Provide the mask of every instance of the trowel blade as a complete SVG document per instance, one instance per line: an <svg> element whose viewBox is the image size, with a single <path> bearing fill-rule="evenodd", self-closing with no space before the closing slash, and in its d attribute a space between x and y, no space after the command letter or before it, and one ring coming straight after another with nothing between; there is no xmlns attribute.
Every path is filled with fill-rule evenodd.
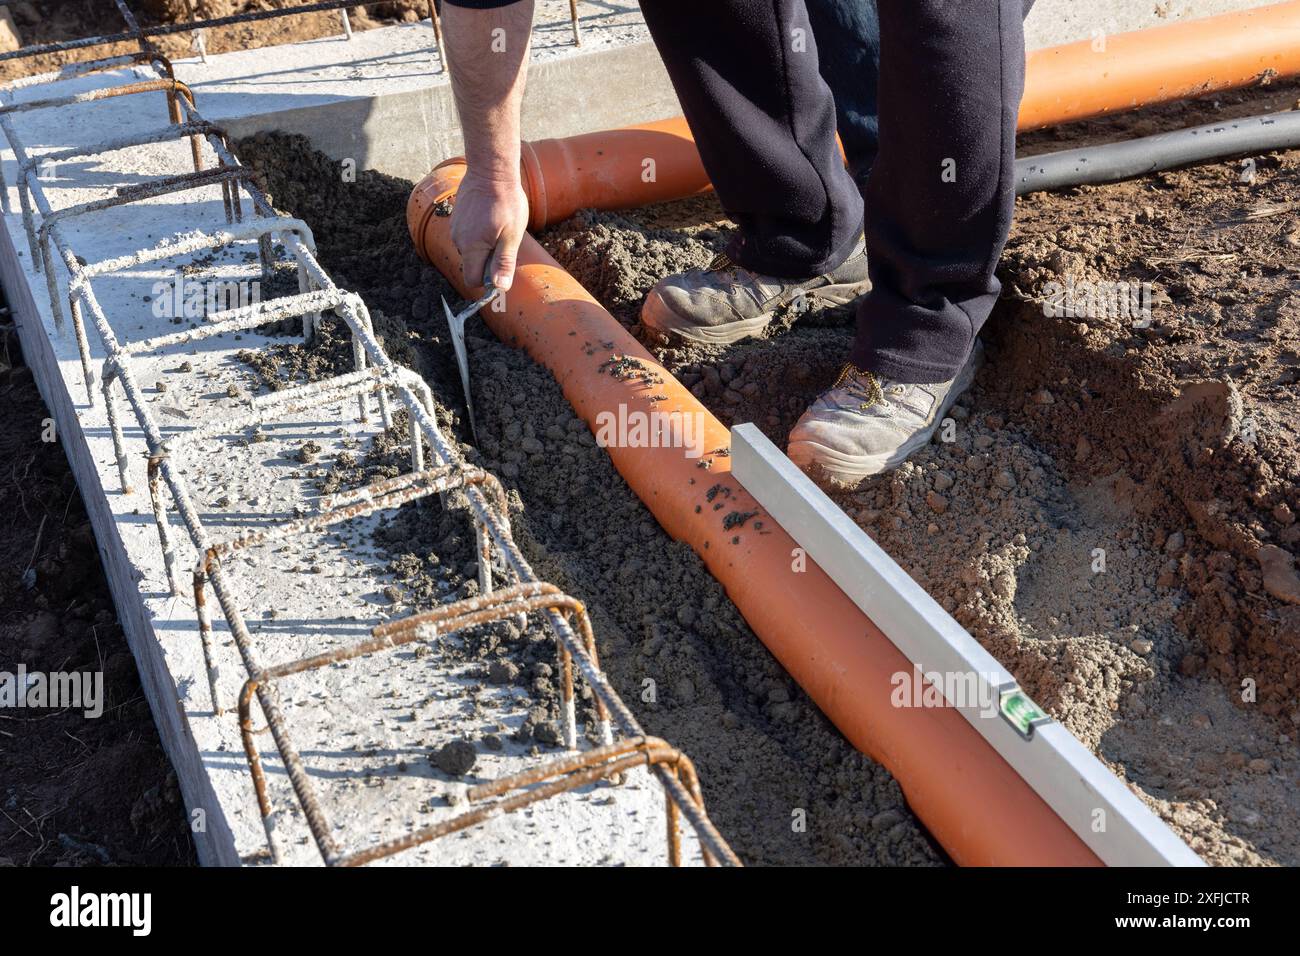
<svg viewBox="0 0 1300 956"><path fill-rule="evenodd" d="M472 437L477 446L479 440L477 432L473 400L471 395L469 366L464 336L465 323L471 312L467 311L459 314L453 314L449 305L443 296L442 304L448 325L465 398Z"/></svg>

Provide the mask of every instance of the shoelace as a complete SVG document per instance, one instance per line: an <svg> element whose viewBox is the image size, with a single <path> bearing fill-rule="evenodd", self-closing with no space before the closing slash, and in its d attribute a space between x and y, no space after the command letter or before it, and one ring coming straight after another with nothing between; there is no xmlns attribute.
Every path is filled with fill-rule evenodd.
<svg viewBox="0 0 1300 956"><path fill-rule="evenodd" d="M884 394L881 386L873 374L859 369L851 363L844 364L832 388L842 388L854 397L864 399L858 409L864 411L883 400Z"/></svg>
<svg viewBox="0 0 1300 956"><path fill-rule="evenodd" d="M706 268L707 272L727 271L735 269L736 265L725 252L719 252Z"/></svg>

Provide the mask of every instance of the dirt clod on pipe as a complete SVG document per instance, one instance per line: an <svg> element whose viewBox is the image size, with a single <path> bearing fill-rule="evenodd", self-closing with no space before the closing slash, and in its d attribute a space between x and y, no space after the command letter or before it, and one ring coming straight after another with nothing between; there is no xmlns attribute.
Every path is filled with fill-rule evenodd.
<svg viewBox="0 0 1300 956"><path fill-rule="evenodd" d="M766 646L854 745L891 770L914 811L955 861L963 865L1099 865L1099 859L987 743L959 712L950 708L895 708L890 701L894 674L911 673L912 665L811 560L799 568L797 545L730 476L728 430L528 235L521 246L515 280L501 311L483 310L482 317L500 340L524 349L553 373L576 412L596 431L611 417L618 422L633 412L653 412L692 423L693 448L614 445L607 449L620 474L670 535L691 545ZM462 161L450 161L437 168L411 193L407 222L418 251L468 298L478 291L464 286L459 255L450 239L448 215L465 168ZM707 490L718 484L731 488L730 507L759 513L742 528L723 528L724 516L707 504Z"/></svg>

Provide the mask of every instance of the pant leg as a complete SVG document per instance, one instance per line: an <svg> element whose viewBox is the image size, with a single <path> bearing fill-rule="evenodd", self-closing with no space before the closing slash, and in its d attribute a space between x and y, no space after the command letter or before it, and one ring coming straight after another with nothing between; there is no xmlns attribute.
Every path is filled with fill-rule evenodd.
<svg viewBox="0 0 1300 956"><path fill-rule="evenodd" d="M817 47L820 72L831 91L836 104L837 124L848 167L863 194L876 156L878 145L878 92L880 36L876 0L805 0ZM1036 0L1023 0L1023 13L1027 16Z"/></svg>
<svg viewBox="0 0 1300 956"><path fill-rule="evenodd" d="M867 249L873 288L859 305L857 333L850 359L859 367L903 382L932 383L951 379L963 365L1001 290L994 271L1009 231L1014 202L1014 154L1016 121L1024 80L1022 0L880 0L879 150L867 184Z"/></svg>
<svg viewBox="0 0 1300 956"><path fill-rule="evenodd" d="M835 140L835 103L819 72L817 50L803 0L642 0L643 13L676 91L720 201L741 229L728 253L739 265L766 274L789 278L807 278L832 269L846 259L862 229L862 200L853 180L843 166Z"/></svg>
<svg viewBox="0 0 1300 956"><path fill-rule="evenodd" d="M878 86L880 34L875 0L805 0L816 44L821 75L831 91L835 103L838 129L849 169L860 191L865 195L868 178L876 157L878 142Z"/></svg>

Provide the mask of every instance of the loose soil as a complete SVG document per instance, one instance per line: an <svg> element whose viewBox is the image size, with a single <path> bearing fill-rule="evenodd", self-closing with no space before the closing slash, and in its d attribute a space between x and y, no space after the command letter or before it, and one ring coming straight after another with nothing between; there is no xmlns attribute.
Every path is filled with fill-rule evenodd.
<svg viewBox="0 0 1300 956"><path fill-rule="evenodd" d="M990 361L953 414L953 428L901 470L836 498L902 565L1018 676L1033 696L1093 749L1211 863L1259 864L1300 862L1296 699L1300 668L1300 584L1295 575L1300 357L1300 290L1295 267L1298 152L1255 157L1250 177L1240 162L1213 164L1121 184L1024 197L1001 270L1007 292L985 335ZM763 649L686 547L669 541L594 446L547 373L472 323L470 344L483 441L476 452L518 495L520 537L538 570L591 603L610 676L652 729L680 744L700 761L717 820L750 862L937 862L884 771L849 750ZM278 204L314 224L328 268L389 315L401 316L426 376L459 417L458 385L435 305L446 284L411 254L404 227L405 184L373 175L349 186L302 142L268 136L240 148L265 173ZM665 274L708 262L732 229L711 197L623 213L583 212L539 236L549 251L630 329L647 288ZM778 443L805 406L834 376L851 334L849 316L815 313L760 340L723 350L658 349L659 356L726 424L754 420ZM1026 137L1025 152L1282 107L1297 97L1289 86ZM1152 282L1155 320L1144 330L1119 317L1044 316L1043 285L1066 280ZM791 813L808 808L809 833L791 833Z"/></svg>
<svg viewBox="0 0 1300 956"><path fill-rule="evenodd" d="M1016 224L1000 270L1008 292L984 336L991 356L975 387L953 412L954 428L897 472L836 498L857 521L1019 678L1035 697L1115 769L1198 851L1213 863L1289 863L1300 860L1300 765L1294 740L1300 720L1300 585L1293 556L1299 552L1300 296L1297 265L1297 152L1166 173L1128 183L1025 197L1018 204ZM816 316L762 340L723 350L659 349L660 358L727 424L754 420L779 445L810 400L834 378L852 333L836 317ZM701 201L623 214L583 213L544 236L554 255L629 328L647 288L665 273L703 264L718 245L721 210ZM1293 86L1064 128L1026 139L1024 153L1091 142L1295 104ZM1044 316L1044 285L1065 280L1152 282L1155 302L1152 327L1138 331L1126 320Z"/></svg>
<svg viewBox="0 0 1300 956"><path fill-rule="evenodd" d="M50 434L47 413L28 368L21 365L16 338L8 328L0 333L0 460L0 506L6 517L5 533L0 536L0 672L15 674L20 664L29 672L102 672L104 703L102 716L89 720L80 709L7 709L0 713L0 865L193 865L195 852L175 776L162 750L134 661L116 616L87 515L60 445L42 438Z"/></svg>

